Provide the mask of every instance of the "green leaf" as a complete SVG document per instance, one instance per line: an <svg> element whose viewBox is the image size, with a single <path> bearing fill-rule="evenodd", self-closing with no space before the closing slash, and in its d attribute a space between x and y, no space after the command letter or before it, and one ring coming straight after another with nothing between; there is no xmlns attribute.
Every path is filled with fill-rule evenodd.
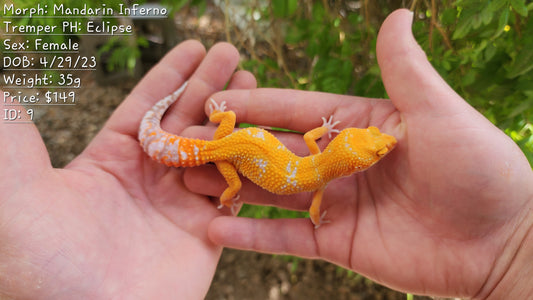
<svg viewBox="0 0 533 300"><path fill-rule="evenodd" d="M484 53L484 57L485 61L488 61L492 59L496 53L498 49L493 45L495 44L489 43L485 49Z"/></svg>
<svg viewBox="0 0 533 300"><path fill-rule="evenodd" d="M294 14L298 8L298 0L287 0L287 11L289 16Z"/></svg>
<svg viewBox="0 0 533 300"><path fill-rule="evenodd" d="M449 71L453 68L452 67L449 61L445 60L444 59L441 63L442 67L447 71Z"/></svg>
<svg viewBox="0 0 533 300"><path fill-rule="evenodd" d="M462 85L464 86L468 86L475 82L477 73L474 69L470 69L464 76L462 79Z"/></svg>
<svg viewBox="0 0 533 300"><path fill-rule="evenodd" d="M480 16L483 23L483 25L488 25L492 20L494 13L486 6L481 12Z"/></svg>
<svg viewBox="0 0 533 300"><path fill-rule="evenodd" d="M510 69L507 74L507 78L514 78L521 75L526 73L532 69L533 69L533 52L530 47L523 47L518 53Z"/></svg>
<svg viewBox="0 0 533 300"><path fill-rule="evenodd" d="M508 117L511 118L512 118L518 115L531 108L533 104L533 99L528 99L530 100L523 101L514 107L514 109L509 113Z"/></svg>
<svg viewBox="0 0 533 300"><path fill-rule="evenodd" d="M281 18L283 18L291 16L295 12L298 7L298 1L296 0L272 0L271 2L272 10L274 14L274 16Z"/></svg>
<svg viewBox="0 0 533 300"><path fill-rule="evenodd" d="M509 9L505 8L502 12L499 19L498 26L498 31L501 32L503 31L505 26L508 25L509 13Z"/></svg>
<svg viewBox="0 0 533 300"><path fill-rule="evenodd" d="M456 19L457 13L456 9L452 8L448 8L443 11L441 15L441 22L445 27L454 23Z"/></svg>
<svg viewBox="0 0 533 300"><path fill-rule="evenodd" d="M471 29L472 27L472 19L468 17L464 17L460 19L456 29L452 35L452 39L457 40L455 39L460 39L466 36Z"/></svg>
<svg viewBox="0 0 533 300"><path fill-rule="evenodd" d="M527 17L528 13L528 9L525 3L525 0L510 0L510 3L512 7L516 12L522 16Z"/></svg>
<svg viewBox="0 0 533 300"><path fill-rule="evenodd" d="M495 1L491 1L488 5L488 8L493 12L495 12L501 9L501 7L505 5L508 1L509 0L493 0Z"/></svg>

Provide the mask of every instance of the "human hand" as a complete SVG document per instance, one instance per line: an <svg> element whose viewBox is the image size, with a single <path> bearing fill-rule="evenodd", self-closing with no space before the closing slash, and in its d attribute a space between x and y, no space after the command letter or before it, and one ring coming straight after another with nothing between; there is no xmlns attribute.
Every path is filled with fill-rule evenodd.
<svg viewBox="0 0 533 300"><path fill-rule="evenodd" d="M137 132L142 116L157 101L172 92L186 80L190 82L183 96L170 110L162 125L170 132L187 135L189 126L203 123L206 117L202 108L207 96L222 89L229 80L229 88L255 88L256 82L252 75L246 72L233 73L239 58L238 52L228 44L217 44L207 54L199 42L187 41L176 47L144 78L115 112L84 152L64 169L52 168L44 145L34 125L0 125L0 138L3 150L0 154L1 177L0 222L0 295L22 299L66 299L133 298L148 299L173 298L177 295L185 299L201 299L207 292L222 250L207 239L207 226L213 218L222 214L207 197L191 193L183 185L182 170L169 168L151 160L142 150L137 139Z"/></svg>
<svg viewBox="0 0 533 300"><path fill-rule="evenodd" d="M377 43L378 57L385 86L392 101L343 96L321 93L273 89L222 92L213 96L218 101L227 100L227 106L236 112L238 121L287 128L303 132L320 125L320 117L332 115L341 122L337 128L376 126L399 139L396 149L367 171L331 182L324 195L322 210L327 210L330 222L315 230L308 219L293 219L263 220L229 217L216 218L210 225L209 234L213 241L224 246L271 253L280 253L327 260L353 270L396 289L422 294L483 298L491 295L496 296L514 285L530 286L518 280L520 261L527 262L532 270L533 237L527 237L532 225L533 189L533 175L529 164L515 143L470 106L450 88L432 67L412 36L410 30L412 14L400 9L387 18L381 29ZM308 210L311 195L274 196L245 181L240 194L244 202L270 205L299 210ZM203 167L186 170L185 183L192 191L218 196L226 184L213 168ZM300 135L278 134L279 138L299 155L306 155L307 151ZM216 179L216 183L206 184Z"/></svg>

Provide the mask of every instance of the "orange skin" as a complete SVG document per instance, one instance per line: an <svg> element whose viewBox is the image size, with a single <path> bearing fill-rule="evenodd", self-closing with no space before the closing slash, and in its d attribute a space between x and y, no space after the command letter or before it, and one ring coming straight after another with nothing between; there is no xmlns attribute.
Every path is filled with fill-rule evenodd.
<svg viewBox="0 0 533 300"><path fill-rule="evenodd" d="M394 148L396 141L394 137L380 132L375 126L366 129L348 128L341 131L321 153L316 141L325 135L340 131L333 128L338 122L333 123L331 118L327 121L323 117L323 125L307 132L304 136L304 140L310 151L310 156L300 157L291 152L276 138L266 130L259 128L248 128L232 132L235 128L236 117L234 111L225 111L225 104L218 105L212 99L211 113L209 118L211 122L220 123L214 135L214 141L208 141L182 137L163 131L159 124L163 114L173 102L177 100L186 87L186 83L173 94L159 101L144 117L139 130L139 140L146 153L153 159L169 166L180 167L199 166L210 162L214 162L228 184L220 199L221 205L236 209L237 196L242 184L238 174L240 173L256 184L275 194L292 194L302 192L314 192L312 204L309 210L311 220L317 229L323 222L324 213L319 212L324 189L331 180L365 170L377 162Z"/></svg>

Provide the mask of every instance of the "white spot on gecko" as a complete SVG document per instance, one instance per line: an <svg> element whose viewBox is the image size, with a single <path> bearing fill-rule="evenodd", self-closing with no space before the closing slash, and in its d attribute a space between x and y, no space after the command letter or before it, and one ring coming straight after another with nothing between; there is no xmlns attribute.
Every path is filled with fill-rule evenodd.
<svg viewBox="0 0 533 300"><path fill-rule="evenodd" d="M147 153L151 156L153 156L159 153L163 150L164 144L159 140L157 141L155 141L148 144L148 148Z"/></svg>
<svg viewBox="0 0 533 300"><path fill-rule="evenodd" d="M184 151L180 151L180 156L182 160L187 160L188 156L188 154Z"/></svg>
<svg viewBox="0 0 533 300"><path fill-rule="evenodd" d="M259 168L262 172L263 173L267 172L266 171L266 167L268 163L268 162L263 159L255 159L254 161Z"/></svg>
<svg viewBox="0 0 533 300"><path fill-rule="evenodd" d="M294 186L295 187L297 186L297 182L296 178L295 180L297 169L296 165L293 170L291 167L291 162L290 160L287 166L287 174L288 172L287 179L287 184L290 184ZM295 163L298 164L298 163L299 162Z"/></svg>
<svg viewBox="0 0 533 300"><path fill-rule="evenodd" d="M259 138L263 140L265 139L264 132L262 131L258 131L253 137Z"/></svg>
<svg viewBox="0 0 533 300"><path fill-rule="evenodd" d="M193 148L193 149L195 160L198 161L199 159L198 152L199 154L199 149L195 144Z"/></svg>
<svg viewBox="0 0 533 300"><path fill-rule="evenodd" d="M175 142L169 145L170 147L169 149L171 161L175 163L179 163L180 159L178 152L179 147L180 139L177 139Z"/></svg>

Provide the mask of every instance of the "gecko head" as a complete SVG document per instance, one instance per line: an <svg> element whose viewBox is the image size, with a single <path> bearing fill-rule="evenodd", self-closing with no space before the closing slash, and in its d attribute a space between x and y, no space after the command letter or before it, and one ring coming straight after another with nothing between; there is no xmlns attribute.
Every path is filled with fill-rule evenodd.
<svg viewBox="0 0 533 300"><path fill-rule="evenodd" d="M349 128L345 129L335 138L336 140L332 146L332 150L337 152L342 159L346 162L350 162L347 165L349 166L347 172L349 173L366 169L377 162L394 148L397 142L393 136L382 133L378 128L372 126L366 129L354 128Z"/></svg>
<svg viewBox="0 0 533 300"><path fill-rule="evenodd" d="M376 157L380 158L384 156L392 150L395 146L397 142L393 136L381 133L377 127L370 126L366 129L367 133L364 133L368 140L368 149L375 154Z"/></svg>

